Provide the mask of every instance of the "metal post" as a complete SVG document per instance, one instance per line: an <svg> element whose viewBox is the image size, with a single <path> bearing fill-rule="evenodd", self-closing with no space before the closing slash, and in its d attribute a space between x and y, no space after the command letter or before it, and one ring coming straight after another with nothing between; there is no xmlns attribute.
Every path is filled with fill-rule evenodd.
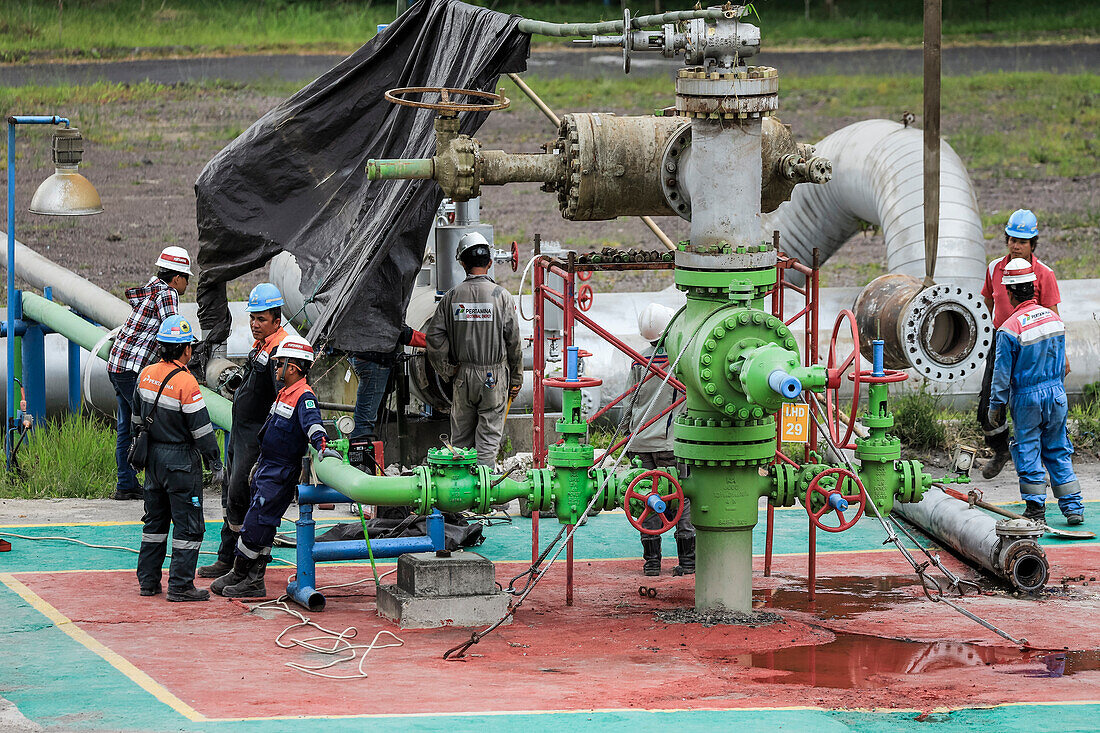
<svg viewBox="0 0 1100 733"><path fill-rule="evenodd" d="M534 239L533 289L532 294L534 315L533 336L533 406L533 465L536 469L545 467L544 423L545 419L545 405L543 379L545 372L545 303L543 298L544 276L541 252L541 235L536 233ZM532 510L531 523L532 528L531 541L532 563L536 562L539 555L539 507L535 506Z"/></svg>
<svg viewBox="0 0 1100 733"><path fill-rule="evenodd" d="M67 340L68 372L68 403L70 412L76 414L80 413L82 404L80 378L80 346L72 340Z"/></svg>
<svg viewBox="0 0 1100 733"><path fill-rule="evenodd" d="M924 128L923 133L924 151L923 172L925 256L926 274L924 283L926 287L933 285L938 247L940 204L940 159L941 35L942 23L941 0L924 0L924 56L923 79Z"/></svg>
<svg viewBox="0 0 1100 733"><path fill-rule="evenodd" d="M567 546L566 569L566 606L573 606L573 533L573 525L568 525L566 529L568 537Z"/></svg>
<svg viewBox="0 0 1100 733"><path fill-rule="evenodd" d="M14 269L15 248L14 219L14 189L15 181L14 172L15 126L16 122L14 117L8 117L7 157L7 265L6 306L6 372L7 376L6 393L5 447L6 464L10 467L11 453L10 431L14 423L15 409L15 304L16 298Z"/></svg>

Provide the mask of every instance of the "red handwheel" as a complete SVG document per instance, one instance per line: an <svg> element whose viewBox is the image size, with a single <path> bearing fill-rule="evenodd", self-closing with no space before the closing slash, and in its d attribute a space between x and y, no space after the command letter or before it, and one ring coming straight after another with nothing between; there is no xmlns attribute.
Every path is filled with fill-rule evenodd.
<svg viewBox="0 0 1100 733"><path fill-rule="evenodd" d="M647 535L659 535L675 527L682 515L684 506L684 494L681 486L671 474L661 470L655 469L640 473L628 486L621 502L629 522L640 532ZM663 511L656 511L649 505L652 497L666 505L671 501L677 501L675 516L670 520ZM659 516L662 524L659 528L650 529L643 526L643 522L651 515ZM672 490L666 495L659 494L659 484L662 479L667 481ZM646 481L650 482L649 490L644 494L635 489ZM638 502L644 509L637 517L634 513L636 507L633 502Z"/></svg>
<svg viewBox="0 0 1100 733"><path fill-rule="evenodd" d="M854 448L849 442L854 430L855 418L859 407L861 376L860 342L856 320L852 311L845 309L838 314L831 336L827 362L828 380L825 395L825 413L824 418L832 439L838 448ZM853 368L849 378L853 383L853 395L846 426L841 416L840 403L840 388L843 377L849 368ZM841 327L847 322L852 341L852 351L842 358L838 354L837 342Z"/></svg>
<svg viewBox="0 0 1100 733"><path fill-rule="evenodd" d="M582 311L587 312L592 306L594 298L594 291L591 285L586 283L579 288L577 295L577 307Z"/></svg>
<svg viewBox="0 0 1100 733"><path fill-rule="evenodd" d="M590 280L592 276L592 271L588 270L577 271L577 276L582 282L586 282Z"/></svg>
<svg viewBox="0 0 1100 733"><path fill-rule="evenodd" d="M839 467L832 467L816 475L808 486L805 502L805 507L811 521L817 527L825 531L834 533L844 531L855 525L863 515L868 499L865 489L858 477L848 469ZM839 525L834 527L823 523L824 516L834 511L839 520ZM821 485L822 479L833 474L837 475L835 487L831 489ZM853 481L858 491L855 493L845 493L847 481ZM846 518L844 512L850 509L850 505L858 501L859 507L853 514ZM822 505L818 510L813 509L813 499L816 494L822 501ZM848 508L833 505L837 500L830 497L837 497L848 504Z"/></svg>

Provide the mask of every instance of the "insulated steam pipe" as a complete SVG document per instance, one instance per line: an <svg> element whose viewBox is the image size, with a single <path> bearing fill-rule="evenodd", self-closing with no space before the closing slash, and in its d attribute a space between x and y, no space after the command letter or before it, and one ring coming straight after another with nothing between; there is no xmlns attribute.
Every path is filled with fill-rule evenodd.
<svg viewBox="0 0 1100 733"><path fill-rule="evenodd" d="M899 503L893 508L896 513L964 558L1005 580L1021 591L1035 592L1045 587L1049 574L1049 565L1044 552L1038 544L1038 538L1044 533L1040 526L1025 520L998 520L986 512L948 495L937 487L926 491L918 503Z"/></svg>
<svg viewBox="0 0 1100 733"><path fill-rule="evenodd" d="M923 213L923 131L879 118L855 123L833 133L814 146L817 154L832 161L833 178L823 185L796 186L789 202L784 203L772 214L762 216L764 232L769 239L773 229L781 231L783 251L808 263L816 246L824 263L866 222L883 228L888 271L923 279L925 272ZM986 265L984 239L976 196L962 160L945 141L941 143L940 223L937 264L937 282L962 285L977 292L982 286Z"/></svg>

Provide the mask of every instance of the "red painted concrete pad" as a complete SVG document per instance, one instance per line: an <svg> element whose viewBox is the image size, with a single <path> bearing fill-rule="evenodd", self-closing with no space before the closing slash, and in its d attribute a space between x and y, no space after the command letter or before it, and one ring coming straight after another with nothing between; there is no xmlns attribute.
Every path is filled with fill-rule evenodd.
<svg viewBox="0 0 1100 733"><path fill-rule="evenodd" d="M320 680L284 666L286 662L321 664L332 659L305 650L276 648L275 636L296 620L282 613L266 619L229 600L171 605L162 597L140 598L133 573L25 573L19 579L87 632L201 714L210 718L631 708L659 709L818 706L829 708L897 707L927 709L1015 702L1100 700L1100 675L1091 656L1078 656L1062 664L1067 676L1050 678L1048 658L1022 653L949 608L925 599L903 560L894 553L854 553L821 557L822 591L813 607L802 592L806 558L776 558L777 578L755 578L758 603L782 614L785 621L769 625L706 627L657 621L653 612L692 604L692 578L643 578L639 561L578 562L576 606L564 607L563 569L555 567L520 611L516 620L473 647L465 661L443 661L442 652L469 637L465 629L401 631L374 615L373 585L362 585L363 595L336 588L324 613L312 615L316 623L338 631L354 625L364 645L382 628L397 632L406 646L373 651L364 667L370 678L342 681ZM1088 586L1039 601L995 594L965 601L966 607L1034 643L1077 650L1100 648L1100 631L1095 623L1100 602ZM1100 547L1051 549L1055 580L1098 566ZM348 582L369 574L365 568L321 567L322 584ZM282 588L289 571L273 569L267 574L270 589ZM498 565L498 577L506 582L522 565ZM640 584L658 588L655 600L638 596ZM333 674L352 674L353 664L328 669ZM288 637L317 636L314 629L298 629Z"/></svg>

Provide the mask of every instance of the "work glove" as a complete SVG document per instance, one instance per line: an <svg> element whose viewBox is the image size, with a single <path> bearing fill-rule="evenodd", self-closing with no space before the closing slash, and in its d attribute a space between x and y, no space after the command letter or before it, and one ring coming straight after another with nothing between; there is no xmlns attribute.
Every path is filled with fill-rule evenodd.
<svg viewBox="0 0 1100 733"><path fill-rule="evenodd" d="M330 458L335 458L342 461L343 457L341 453L334 449L325 447L319 453L319 459Z"/></svg>
<svg viewBox="0 0 1100 733"><path fill-rule="evenodd" d="M227 472L224 463L219 462L211 465L211 486L215 488L221 488L225 486L227 477Z"/></svg>
<svg viewBox="0 0 1100 733"><path fill-rule="evenodd" d="M991 406L988 411L988 421L990 425L995 427L1004 424L1006 420L1006 409L1005 405L1000 405L995 407Z"/></svg>
<svg viewBox="0 0 1100 733"><path fill-rule="evenodd" d="M424 333L414 329L410 340L409 345L414 348L426 348L426 336Z"/></svg>

